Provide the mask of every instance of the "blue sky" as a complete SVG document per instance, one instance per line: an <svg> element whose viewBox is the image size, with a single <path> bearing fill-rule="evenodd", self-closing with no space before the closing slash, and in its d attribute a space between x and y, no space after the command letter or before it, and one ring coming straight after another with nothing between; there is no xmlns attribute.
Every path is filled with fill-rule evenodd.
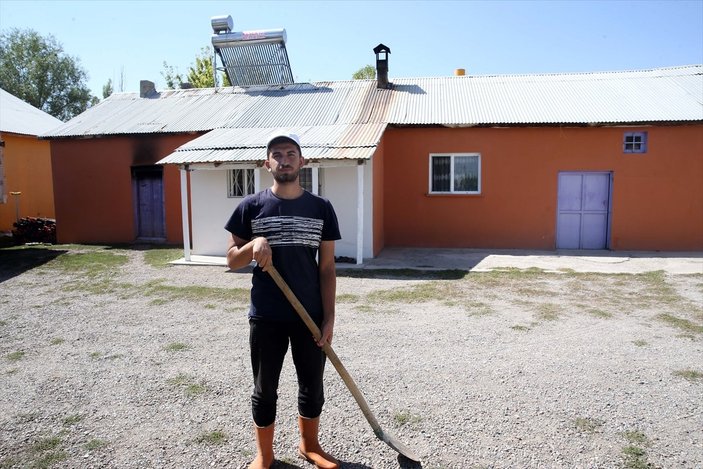
<svg viewBox="0 0 703 469"><path fill-rule="evenodd" d="M424 77L452 75L456 67L478 75L629 70L703 63L703 0L633 1L359 1L109 1L105 0L63 1L0 0L0 29L31 28L43 35L52 34L68 54L78 58L89 76L88 84L94 94L102 98L102 86L111 78L115 84L124 69L126 91L138 91L140 79L154 80L159 90L165 87L163 61L185 73L202 47L211 44L210 16L231 14L236 31L283 28L287 30L287 50L296 82L351 79L352 73L375 60L372 49L381 42L391 48L389 77Z"/></svg>

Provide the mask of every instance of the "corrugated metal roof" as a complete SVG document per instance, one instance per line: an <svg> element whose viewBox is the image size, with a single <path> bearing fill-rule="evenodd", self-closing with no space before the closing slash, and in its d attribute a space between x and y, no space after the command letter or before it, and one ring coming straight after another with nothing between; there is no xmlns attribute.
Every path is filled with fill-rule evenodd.
<svg viewBox="0 0 703 469"><path fill-rule="evenodd" d="M0 131L26 135L39 135L57 127L62 124L62 121L35 107L18 98L5 90L0 88Z"/></svg>
<svg viewBox="0 0 703 469"><path fill-rule="evenodd" d="M537 75L491 76L469 76L446 78L404 79L393 80L394 89L398 94L387 116L388 122L407 125L429 124L452 125L607 124L676 121L703 121L703 65L646 71Z"/></svg>
<svg viewBox="0 0 703 469"><path fill-rule="evenodd" d="M231 133L215 131L179 148L181 155L171 155L161 162L188 162L185 151L195 161L243 161L249 159L246 149L261 148L271 128L303 129L320 144L319 148L337 149L353 147L386 125L435 125L458 126L491 125L611 125L633 123L703 121L703 64L639 71L534 75L469 76L392 79L393 89L377 89L375 79L237 88L172 90L141 99L135 92L114 95L43 137L97 136L120 134L198 132L231 128ZM351 152L327 152L327 158L348 158ZM224 157L220 150L237 150ZM231 147L233 141L245 146ZM358 126L362 124L377 124L381 126ZM313 159L313 152L305 155Z"/></svg>
<svg viewBox="0 0 703 469"><path fill-rule="evenodd" d="M265 146L268 139L277 128L223 128L214 130L179 147L175 152L158 162L160 164L183 164L264 161L266 156ZM308 161L348 159L354 160L371 158L386 127L384 123L326 125L316 126L290 127L300 136L302 153Z"/></svg>

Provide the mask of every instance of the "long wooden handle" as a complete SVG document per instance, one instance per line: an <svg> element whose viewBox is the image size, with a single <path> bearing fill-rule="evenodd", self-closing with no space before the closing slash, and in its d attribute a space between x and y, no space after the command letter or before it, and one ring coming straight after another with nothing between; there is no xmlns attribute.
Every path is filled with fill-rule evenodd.
<svg viewBox="0 0 703 469"><path fill-rule="evenodd" d="M373 430L378 438L385 441L384 433L361 392L354 381L329 343L325 343L322 348L356 401ZM311 332L317 342L322 335L319 328L309 315L304 306L302 305L275 267L270 266L267 271L281 290Z"/></svg>

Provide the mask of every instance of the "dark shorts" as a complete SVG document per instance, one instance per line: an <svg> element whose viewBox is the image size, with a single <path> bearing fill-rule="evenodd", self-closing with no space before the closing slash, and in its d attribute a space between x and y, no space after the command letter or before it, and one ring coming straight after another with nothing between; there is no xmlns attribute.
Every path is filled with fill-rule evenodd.
<svg viewBox="0 0 703 469"><path fill-rule="evenodd" d="M315 342L311 333L301 320L291 323L250 320L250 345L251 359L254 381L254 390L252 396L252 412L254 423L261 428L274 423L276 416L277 392L282 365L290 343L292 356L298 378L298 410L300 415L307 418L317 418L321 413L324 401L323 378L326 356L322 350Z"/></svg>

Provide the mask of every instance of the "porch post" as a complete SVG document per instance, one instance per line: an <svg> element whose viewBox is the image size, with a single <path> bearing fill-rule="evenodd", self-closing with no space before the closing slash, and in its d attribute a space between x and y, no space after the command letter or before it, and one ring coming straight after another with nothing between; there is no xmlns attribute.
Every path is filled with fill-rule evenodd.
<svg viewBox="0 0 703 469"><path fill-rule="evenodd" d="M356 264L358 265L363 263L363 243L364 221L364 165L360 162L357 167L357 235Z"/></svg>
<svg viewBox="0 0 703 469"><path fill-rule="evenodd" d="M188 215L189 211L189 200L187 176L189 170L187 165L182 165L180 169L181 195L182 218L183 236L184 258L186 262L190 262L191 259L190 254L190 234L189 219Z"/></svg>
<svg viewBox="0 0 703 469"><path fill-rule="evenodd" d="M312 180L311 185L312 183L312 188L313 194L318 195L319 195L319 172L318 174L319 169L317 166L313 166L311 169Z"/></svg>

